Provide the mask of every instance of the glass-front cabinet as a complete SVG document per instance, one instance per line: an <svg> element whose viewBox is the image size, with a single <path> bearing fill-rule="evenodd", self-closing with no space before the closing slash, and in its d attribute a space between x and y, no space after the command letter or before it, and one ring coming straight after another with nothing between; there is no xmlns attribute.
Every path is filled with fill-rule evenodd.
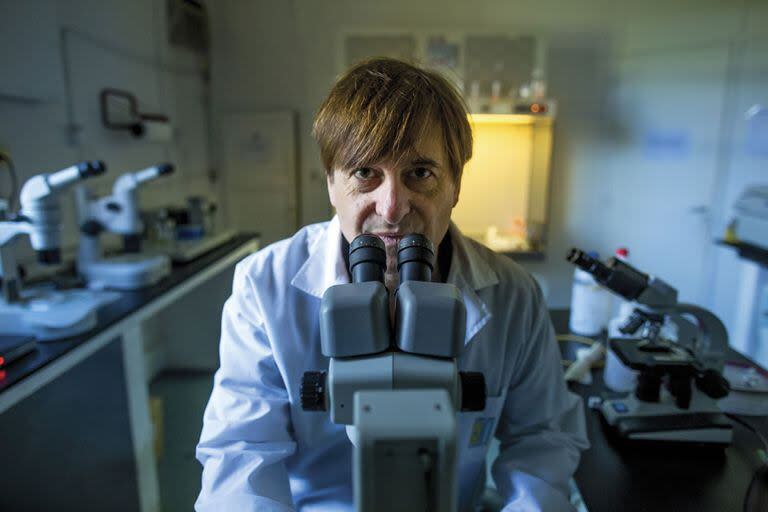
<svg viewBox="0 0 768 512"><path fill-rule="evenodd" d="M451 217L463 233L498 252L523 255L544 253L546 243L546 230L548 219L550 168L552 149L553 117L546 114L471 114L470 119L473 129L474 147L472 159L465 166L459 202Z"/></svg>

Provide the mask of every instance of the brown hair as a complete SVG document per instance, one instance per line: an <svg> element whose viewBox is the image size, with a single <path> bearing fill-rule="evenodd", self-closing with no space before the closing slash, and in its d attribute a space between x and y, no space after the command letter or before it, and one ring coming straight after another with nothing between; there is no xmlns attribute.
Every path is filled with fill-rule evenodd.
<svg viewBox="0 0 768 512"><path fill-rule="evenodd" d="M401 158L415 146L415 142L436 123L441 130L450 169L456 181L460 179L464 165L472 156L472 136L465 105L457 90L443 77L437 73L390 58L376 58L359 63L353 67L336 82L315 117L313 134L319 145L323 164L330 177L336 168L347 169L369 165L391 158Z"/></svg>

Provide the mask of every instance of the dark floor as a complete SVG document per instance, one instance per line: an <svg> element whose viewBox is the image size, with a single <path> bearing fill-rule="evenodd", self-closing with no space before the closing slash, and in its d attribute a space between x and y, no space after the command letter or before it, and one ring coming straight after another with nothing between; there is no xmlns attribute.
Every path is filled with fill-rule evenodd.
<svg viewBox="0 0 768 512"><path fill-rule="evenodd" d="M212 388L213 373L201 372L177 372L169 371L160 375L150 386L151 396L162 398L163 424L163 446L158 468L162 508L164 512L191 511L200 489L201 466L195 458L195 447L198 441L202 424L203 412Z"/></svg>

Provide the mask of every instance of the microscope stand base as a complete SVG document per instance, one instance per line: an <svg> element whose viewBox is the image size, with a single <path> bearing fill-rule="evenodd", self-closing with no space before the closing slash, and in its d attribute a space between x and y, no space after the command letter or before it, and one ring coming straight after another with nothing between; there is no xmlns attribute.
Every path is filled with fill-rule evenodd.
<svg viewBox="0 0 768 512"><path fill-rule="evenodd" d="M84 277L89 288L94 289L136 290L154 285L163 278L170 274L171 268L169 257L162 255L152 256L120 255L106 258L91 262L79 264L79 271Z"/></svg>
<svg viewBox="0 0 768 512"><path fill-rule="evenodd" d="M22 291L22 301L11 303L0 301L0 331L4 334L18 334L32 336L41 342L61 339L81 334L97 326L97 312L100 307L118 299L121 295L116 292L97 292L86 290L61 290L27 289Z"/></svg>
<svg viewBox="0 0 768 512"><path fill-rule="evenodd" d="M653 441L679 443L703 443L719 445L729 445L732 441L732 426L725 415L702 399L698 401L700 405L698 408L670 410L669 404L649 404L631 400L609 400L603 403L602 415L610 429L621 439L643 441Z"/></svg>

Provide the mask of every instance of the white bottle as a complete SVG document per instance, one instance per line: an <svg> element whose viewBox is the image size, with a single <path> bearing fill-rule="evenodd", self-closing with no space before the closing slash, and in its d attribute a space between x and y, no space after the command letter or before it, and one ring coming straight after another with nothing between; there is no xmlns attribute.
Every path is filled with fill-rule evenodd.
<svg viewBox="0 0 768 512"><path fill-rule="evenodd" d="M591 274L576 267L574 272L570 312L569 327L570 331L576 334L593 337L599 335L606 327L611 311L612 301L610 293L597 283ZM591 252L590 256L598 259L597 253Z"/></svg>
<svg viewBox="0 0 768 512"><path fill-rule="evenodd" d="M603 378L605 385L613 391L630 391L635 388L637 376L637 372L624 365L618 358L609 345L606 356ZM618 302L615 306L616 315L608 322L608 339L633 337L630 335L625 335L619 329L629 320L638 304L633 301L629 301L617 296ZM615 251L615 257L621 261L628 262L629 256L629 249L621 247Z"/></svg>

